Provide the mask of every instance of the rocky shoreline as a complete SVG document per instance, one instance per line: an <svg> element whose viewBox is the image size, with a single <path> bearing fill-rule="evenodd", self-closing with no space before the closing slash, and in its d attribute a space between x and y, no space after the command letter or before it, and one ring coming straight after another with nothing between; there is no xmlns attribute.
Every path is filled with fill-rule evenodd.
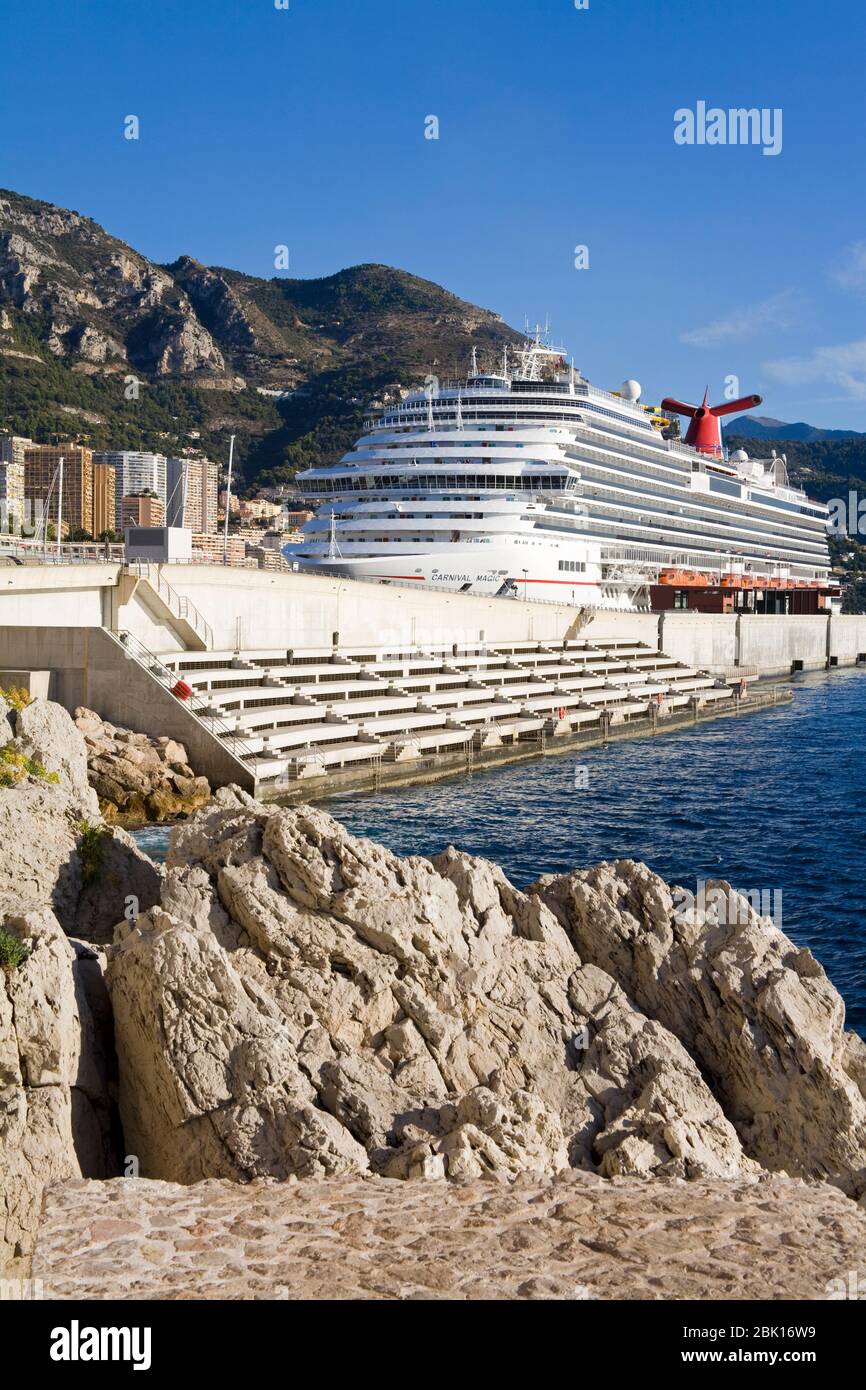
<svg viewBox="0 0 866 1390"><path fill-rule="evenodd" d="M153 737L111 724L86 706L75 709L75 725L83 737L87 753L88 781L98 795L102 815L109 822L137 828L149 822L164 823L189 815L208 803L212 791L207 778L196 774L189 764L186 748L177 741L166 736Z"/></svg>
<svg viewBox="0 0 866 1390"><path fill-rule="evenodd" d="M457 1222L455 1203L494 1202L485 1185L507 1198L513 1268L498 1265L501 1296L575 1296L544 1283L559 1258L561 1183L577 1183L593 1239L650 1261L652 1242L631 1246L623 1233L662 1204L673 1203L664 1245L686 1257L704 1243L706 1269L672 1295L643 1267L624 1294L611 1278L590 1283L595 1297L757 1297L746 1271L750 1238L762 1245L762 1271L775 1296L809 1297L796 1249L814 1246L821 1271L866 1261L866 1043L844 1028L844 1004L817 961L741 900L731 918L729 888L684 912L669 886L641 864L623 860L542 879L521 892L496 865L450 847L432 859L403 858L349 833L322 809L264 805L230 787L174 828L164 871L102 818L87 767L87 736L60 708L39 701L7 722L7 744L27 747L56 782L32 773L0 793L1 927L25 958L0 970L0 1260L30 1261L64 1283L57 1261L67 1235L80 1253L71 1280L97 1298L107 1241L142 1297L196 1278L193 1259L177 1277L145 1269L151 1204L168 1203L164 1241L179 1239L215 1179L229 1227L249 1211L253 1244L264 1210L291 1213L300 1202L312 1225L320 1189L371 1223L367 1254L389 1268L382 1232L410 1220L419 1239ZM531 1238L541 1282L521 1293L521 1208L528 1202L546 1214ZM481 1278L479 1246L469 1232L451 1251L456 1267ZM713 1240L710 1212L726 1212L728 1240ZM429 1296L468 1297L456 1278ZM222 1274L228 1288L236 1273L230 1240ZM577 1245L573 1269L563 1279L586 1283ZM275 1260L271 1281L286 1280L286 1261ZM310 1292L324 1297L310 1264Z"/></svg>

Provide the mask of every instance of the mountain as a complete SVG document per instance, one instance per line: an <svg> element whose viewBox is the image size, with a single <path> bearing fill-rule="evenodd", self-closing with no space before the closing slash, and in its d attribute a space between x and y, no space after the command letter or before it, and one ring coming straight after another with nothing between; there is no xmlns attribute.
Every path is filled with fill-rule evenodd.
<svg viewBox="0 0 866 1390"><path fill-rule="evenodd" d="M734 435L747 436L756 439L808 442L829 440L866 439L866 434L851 431L822 429L803 422L787 423L770 417L754 416L750 414L736 417L723 427L724 436Z"/></svg>
<svg viewBox="0 0 866 1390"><path fill-rule="evenodd" d="M429 372L446 377L465 369L473 345L482 363L498 361L503 348L523 341L498 315L468 303L433 283L386 265L360 265L320 279L259 278L221 267L206 267L187 254L168 265L157 265L82 214L0 189L0 426L41 439L55 434L81 438L97 447L179 449L193 442L215 458L224 459L228 432L237 433L237 461L247 480L282 481L303 465L336 459L355 440L368 401L422 381Z"/></svg>

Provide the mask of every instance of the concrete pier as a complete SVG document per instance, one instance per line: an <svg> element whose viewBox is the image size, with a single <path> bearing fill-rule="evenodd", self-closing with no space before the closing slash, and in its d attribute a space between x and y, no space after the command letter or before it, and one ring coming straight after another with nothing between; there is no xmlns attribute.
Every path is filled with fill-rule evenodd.
<svg viewBox="0 0 866 1390"><path fill-rule="evenodd" d="M780 676L866 660L866 616L796 616L708 615L682 612L623 614L581 609L570 605L473 596L426 589L211 565L120 566L116 564L0 567L0 643L10 627L41 631L46 656L34 664L50 669L55 630L66 627L97 627L129 631L150 650L160 655L196 647L215 650L316 647L350 643L418 645L518 640L559 642L583 635L598 640L634 641L663 650L693 666L724 675L740 667L760 676ZM21 664L4 656L0 645L0 665Z"/></svg>
<svg viewBox="0 0 866 1390"><path fill-rule="evenodd" d="M216 785L234 781L260 796L302 800L355 786L419 780L679 726L684 722L764 707L787 695L757 690L759 678L866 662L866 617L609 613L571 607L217 566L150 566L84 565L0 568L0 683L23 684L33 672L68 710L87 705L114 723L183 741L195 768Z"/></svg>

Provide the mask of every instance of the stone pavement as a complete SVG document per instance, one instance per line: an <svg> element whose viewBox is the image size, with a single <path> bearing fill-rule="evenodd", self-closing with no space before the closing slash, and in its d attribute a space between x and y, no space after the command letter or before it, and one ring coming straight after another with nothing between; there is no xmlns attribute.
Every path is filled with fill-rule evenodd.
<svg viewBox="0 0 866 1390"><path fill-rule="evenodd" d="M835 1188L774 1177L759 1182L605 1179L573 1170L554 1178L525 1174L511 1181L398 1181L372 1177L241 1184L215 1179L187 1186L140 1179L65 1182L47 1191L31 1274L43 1280L46 1298L315 1299L824 1299L829 1282L857 1269L866 1280L866 1212Z"/></svg>

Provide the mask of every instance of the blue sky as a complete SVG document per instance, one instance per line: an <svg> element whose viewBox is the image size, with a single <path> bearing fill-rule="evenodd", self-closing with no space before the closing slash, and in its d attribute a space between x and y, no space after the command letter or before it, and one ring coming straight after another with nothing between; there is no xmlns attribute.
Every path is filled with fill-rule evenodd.
<svg viewBox="0 0 866 1390"><path fill-rule="evenodd" d="M855 0L699 0L590 0L586 10L566 0L294 0L283 11L270 0L41 0L4 0L0 136L0 185L85 212L156 261L188 253L205 262L271 276L275 245L289 245L291 276L318 276L367 260L399 265L500 313L515 326L550 312L553 330L589 377L608 388L633 375L644 383L644 398L723 396L727 376L766 397L760 414L866 431L866 133L862 106L866 18ZM673 113L701 102L712 108L782 108L782 150L773 157L754 145L677 145ZM139 116L140 140L123 139L124 117ZM575 246L589 247L589 269L574 269ZM439 140L423 138L429 115L439 117Z"/></svg>

